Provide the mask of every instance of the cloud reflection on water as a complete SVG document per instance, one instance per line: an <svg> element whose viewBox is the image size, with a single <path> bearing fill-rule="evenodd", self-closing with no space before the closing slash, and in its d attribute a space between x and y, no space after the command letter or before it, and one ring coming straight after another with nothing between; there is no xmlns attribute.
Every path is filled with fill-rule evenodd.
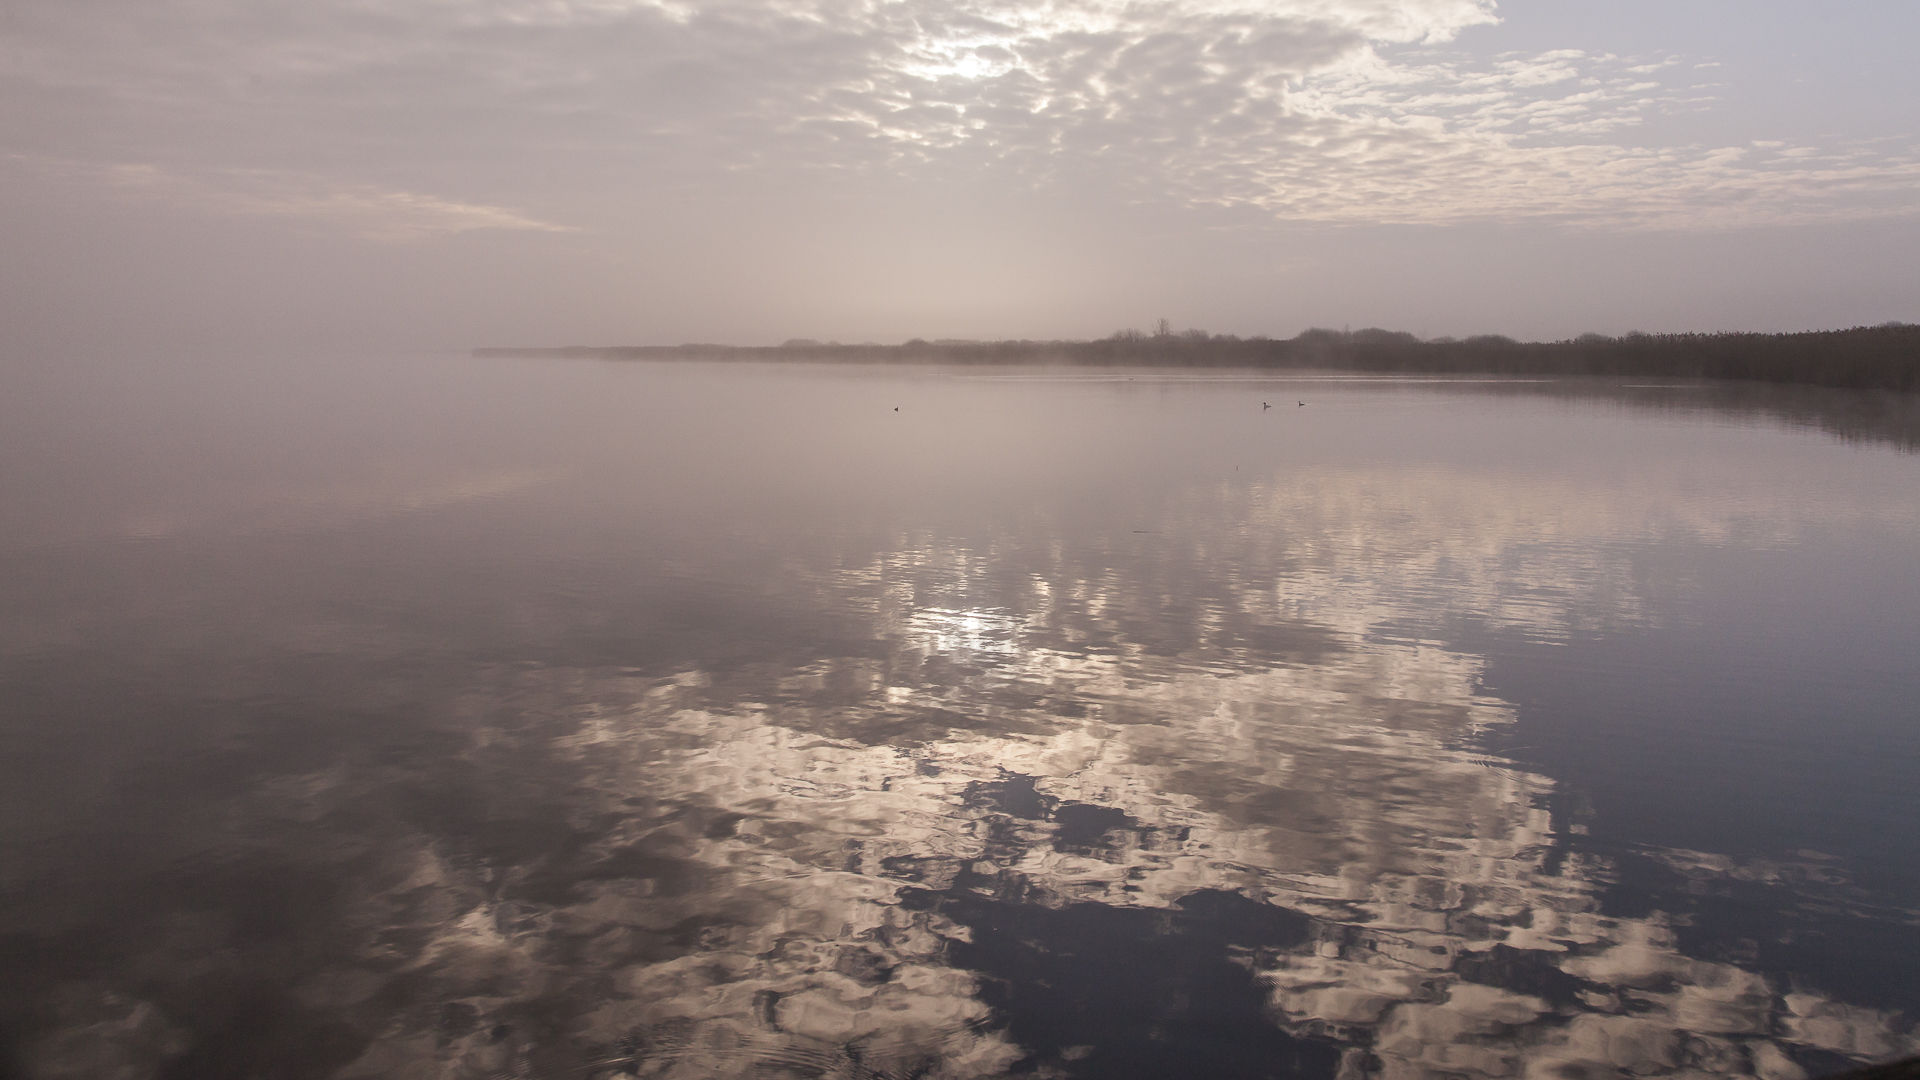
<svg viewBox="0 0 1920 1080"><path fill-rule="evenodd" d="M533 695L568 701L578 727L550 742L548 763L568 777L571 820L625 820L551 884L517 867L460 921L436 927L408 966L450 997L503 1017L536 1003L555 979L596 985L603 1000L566 1026L573 1040L651 1061L643 1075L747 1075L771 1062L830 1067L839 1075L993 1076L1032 1052L1064 1070L1103 1062L1062 1056L1078 1043L1025 1046L989 1018L976 977L950 965L954 948L993 933L994 905L1072 912L1083 904L1178 913L1197 896L1233 894L1305 916L1304 938L1285 948L1228 948L1265 990L1264 1014L1286 1034L1348 1048L1345 1068L1386 1076L1559 1074L1558 1069L1797 1076L1793 1044L1876 1059L1913 1047L1893 1016L1775 987L1739 967L1682 956L1667 917L1609 918L1598 911L1606 866L1556 851L1544 777L1489 763L1462 744L1475 728L1508 722L1509 710L1474 693L1478 659L1434 647L1382 644L1317 654L1314 663L1235 672L1039 650L956 647L946 622L908 616L888 653L731 680L694 672L669 680L534 674ZM388 897L468 879L425 849L422 870ZM368 1076L399 1071L404 1043L383 1040L362 1067ZM441 1061L459 1048L418 1036L417 1057ZM465 1060L478 1064L503 1052L476 1036Z"/></svg>
<svg viewBox="0 0 1920 1080"><path fill-rule="evenodd" d="M474 672L405 733L325 768L252 781L157 829L185 848L163 873L219 882L269 852L325 901L306 951L252 944L189 905L163 912L124 968L72 981L49 999L54 1019L26 1053L37 1076L133 1074L193 1045L168 980L223 985L236 969L283 973L289 1014L341 1057L315 1076L758 1076L768 1071L837 1076L1128 1075L1173 1052L1220 1075L1483 1076L1741 1075L1797 1080L1820 1054L1867 1060L1920 1050L1906 1018L1682 949L1675 913L1608 913L1614 866L1567 842L1581 822L1555 817L1553 779L1480 749L1516 722L1515 706L1485 693L1486 658L1418 631L1458 615L1550 642L1668 619L1685 582L1650 579L1633 554L1651 543L1779 546L1837 526L1912 525L1913 493L1865 507L1847 491L1743 481L1711 464L1567 485L1547 477L1442 466L1301 466L1241 485L1188 483L1135 516L1138 532L1063 535L1040 521L972 541L905 529L870 547L794 541L762 572L863 631L817 655L699 663L668 677L637 669L526 663ZM1834 859L1784 853L1771 864L1672 850L1657 856L1696 878L1778 881L1831 901L1847 873Z"/></svg>

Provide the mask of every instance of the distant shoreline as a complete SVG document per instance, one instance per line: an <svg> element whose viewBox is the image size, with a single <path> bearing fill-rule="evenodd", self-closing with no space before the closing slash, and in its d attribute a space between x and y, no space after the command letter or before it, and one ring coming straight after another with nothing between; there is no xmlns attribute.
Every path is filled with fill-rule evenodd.
<svg viewBox="0 0 1920 1080"><path fill-rule="evenodd" d="M1730 380L1908 392L1920 391L1920 324L1890 324L1806 333L1631 334L1616 338L1592 335L1564 341L1524 343L1497 336L1423 341L1410 334L1373 329L1354 331L1309 330L1292 339L1245 338L1194 331L1147 334L1130 331L1091 341L911 341L898 345L856 344L799 340L769 347L698 344L667 346L571 346L547 348L484 347L472 350L473 357L622 360L791 361L963 365L1067 365L1347 370L1360 372L1653 377Z"/></svg>

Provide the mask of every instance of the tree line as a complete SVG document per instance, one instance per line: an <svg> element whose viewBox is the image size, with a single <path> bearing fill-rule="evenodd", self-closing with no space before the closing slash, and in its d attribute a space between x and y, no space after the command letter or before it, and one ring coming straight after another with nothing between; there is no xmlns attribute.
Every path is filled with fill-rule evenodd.
<svg viewBox="0 0 1920 1080"><path fill-rule="evenodd" d="M1628 334L1617 338L1594 334L1553 342L1521 342L1497 335L1423 340L1411 334L1370 328L1355 331L1312 329L1290 339L1210 334L1201 330L1174 331L1163 318L1153 331L1123 330L1101 339L1076 341L915 339L899 345L847 344L797 339L770 348L703 344L535 349L475 349L476 356L533 356L622 360L659 359L788 360L959 365L1070 365L1352 370L1363 372L1644 377L1735 380L1910 392L1920 390L1920 325L1895 323L1830 331L1773 334L1737 333Z"/></svg>

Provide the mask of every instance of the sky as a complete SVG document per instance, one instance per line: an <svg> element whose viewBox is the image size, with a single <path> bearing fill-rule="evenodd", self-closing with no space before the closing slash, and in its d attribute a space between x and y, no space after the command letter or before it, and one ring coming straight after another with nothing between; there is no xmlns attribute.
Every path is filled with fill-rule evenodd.
<svg viewBox="0 0 1920 1080"><path fill-rule="evenodd" d="M0 345L13 354L228 348L391 348L933 338L1088 338L1166 318L1177 328L1288 337L1310 326L1381 326L1429 336L1492 333L1547 340L1588 332L1817 329L1920 318L1920 4L1907 0L1151 0L10 0L0 8Z"/></svg>

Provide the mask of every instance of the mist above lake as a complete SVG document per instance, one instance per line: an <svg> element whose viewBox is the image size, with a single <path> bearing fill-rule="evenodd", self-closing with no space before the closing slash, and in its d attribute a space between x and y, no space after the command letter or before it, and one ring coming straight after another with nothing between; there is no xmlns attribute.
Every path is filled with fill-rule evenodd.
<svg viewBox="0 0 1920 1080"><path fill-rule="evenodd" d="M960 369L398 357L82 370L35 375L6 410L0 673L4 726L0 1031L24 1076L853 1076L1322 1077L1736 1075L1785 1080L1917 1052L1920 692L1920 474L1909 405L1834 392L1662 382L1019 368Z"/></svg>

